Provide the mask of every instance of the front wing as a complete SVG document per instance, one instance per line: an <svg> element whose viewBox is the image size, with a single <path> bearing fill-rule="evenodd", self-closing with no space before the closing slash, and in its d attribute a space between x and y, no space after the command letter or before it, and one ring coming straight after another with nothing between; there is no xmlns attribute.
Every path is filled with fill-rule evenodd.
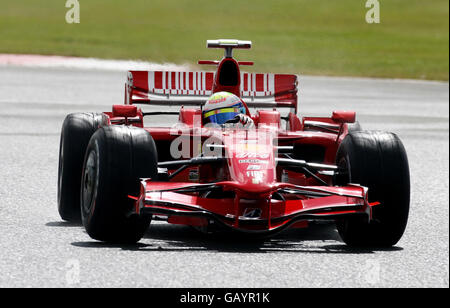
<svg viewBox="0 0 450 308"><path fill-rule="evenodd" d="M177 182L153 182L149 180L141 180L141 192L138 197L129 196L136 201L132 214L147 215L168 216L168 222L198 226L205 226L211 221L225 227L235 230L248 233L265 234L277 233L301 221L320 220L335 220L347 216L358 216L369 221L372 217L371 205L367 199L367 188L357 185L351 185L344 187L318 186L300 186L287 183L277 183L273 185L265 192L255 195L250 195L240 188L238 183L229 181L204 184L197 184ZM228 191L234 192L234 198L209 198L204 194L215 190Z"/></svg>

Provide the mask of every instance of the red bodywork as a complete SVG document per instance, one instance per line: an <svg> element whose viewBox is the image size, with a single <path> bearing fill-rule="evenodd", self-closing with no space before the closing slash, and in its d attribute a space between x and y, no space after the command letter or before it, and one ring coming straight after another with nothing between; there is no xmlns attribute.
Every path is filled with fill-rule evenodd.
<svg viewBox="0 0 450 308"><path fill-rule="evenodd" d="M249 233L270 234L290 227L306 227L308 221L328 219L335 220L348 215L361 215L371 220L371 208L367 200L367 189L356 184L343 187L333 186L333 174L338 170L334 164L338 146L348 132L348 123L355 122L355 113L334 111L332 117L297 117L297 93L298 79L297 75L241 73L239 65L252 65L252 62L240 62L226 56L220 61L202 61L198 63L218 66L215 72L130 71L125 88L125 105L114 106L112 113L106 113L110 118L110 124L125 124L143 127L144 112L135 104L159 105L163 106L181 105L178 122L172 127L144 127L152 135L157 148L161 170L157 179L142 179L140 196L129 196L135 200L134 214L166 218L169 223L203 226L214 224ZM247 111L257 125L255 131L232 128L207 128L202 125L201 107L209 95L221 91L228 91L241 97L248 106ZM223 157L219 160L209 163L169 164L174 161L199 157L200 152L209 157ZM169 151L174 142L181 142L189 149L182 158L174 158ZM280 108L289 108L287 115L281 117ZM253 115L248 108L260 108ZM310 163L306 169L299 165L304 162ZM297 166L290 165L291 159L296 160ZM213 154L206 155L204 150L210 150Z"/></svg>

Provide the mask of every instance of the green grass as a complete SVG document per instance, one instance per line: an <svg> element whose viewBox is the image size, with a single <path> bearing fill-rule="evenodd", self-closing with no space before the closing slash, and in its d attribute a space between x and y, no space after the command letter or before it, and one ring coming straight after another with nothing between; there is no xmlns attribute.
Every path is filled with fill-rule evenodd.
<svg viewBox="0 0 450 308"><path fill-rule="evenodd" d="M81 24L65 24L65 0L17 0L0 2L0 53L21 53L48 54L123 59L137 59L157 62L194 63L199 59L216 59L222 56L221 51L205 49L205 39L232 38L252 40L255 47L249 51L239 51L235 53L239 60L255 60L255 67L251 70L326 75L408 78L449 80L449 0L381 0L381 24L369 24L365 23L365 0L289 0L232 0L224 1L202 0L80 0L81 10Z"/></svg>

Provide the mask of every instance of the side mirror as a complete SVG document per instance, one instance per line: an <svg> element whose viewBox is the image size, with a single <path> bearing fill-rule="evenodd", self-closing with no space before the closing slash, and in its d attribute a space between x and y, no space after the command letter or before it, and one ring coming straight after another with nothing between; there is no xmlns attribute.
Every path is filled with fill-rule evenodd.
<svg viewBox="0 0 450 308"><path fill-rule="evenodd" d="M352 111L333 111L331 119L336 122L339 123L354 123L356 120L356 112Z"/></svg>
<svg viewBox="0 0 450 308"><path fill-rule="evenodd" d="M127 117L125 118L132 117L136 117L137 115L137 107L133 105L113 105L112 109L113 117Z"/></svg>

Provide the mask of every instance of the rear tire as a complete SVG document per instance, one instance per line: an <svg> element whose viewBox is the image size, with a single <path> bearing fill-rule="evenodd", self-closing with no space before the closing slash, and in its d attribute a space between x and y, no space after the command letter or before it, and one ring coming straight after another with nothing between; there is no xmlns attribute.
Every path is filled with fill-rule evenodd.
<svg viewBox="0 0 450 308"><path fill-rule="evenodd" d="M395 134L375 131L357 131L347 135L338 149L336 161L341 173L336 179L336 185L345 185L349 183L353 183L368 187L368 194L369 202L381 202L372 208L373 219L370 223L357 219L345 219L337 222L337 228L341 237L345 243L351 246L372 246L389 247L394 245L401 239L407 224L410 199L410 179L408 162L406 152L400 140Z"/></svg>
<svg viewBox="0 0 450 308"><path fill-rule="evenodd" d="M149 225L151 218L131 214L134 206L134 200L130 199L128 195L138 196L140 189L139 178L155 178L157 174L157 153L155 144L150 134L143 129L125 126L109 126L100 129L92 136L87 149L83 169L81 194L82 220L87 233L94 239L102 241L118 243L135 243L142 238Z"/></svg>
<svg viewBox="0 0 450 308"><path fill-rule="evenodd" d="M71 222L80 222L80 193L82 168L86 149L90 138L99 127L107 124L107 118L105 114L85 113L74 113L67 116L63 122L60 140L58 176L58 211L62 219Z"/></svg>

